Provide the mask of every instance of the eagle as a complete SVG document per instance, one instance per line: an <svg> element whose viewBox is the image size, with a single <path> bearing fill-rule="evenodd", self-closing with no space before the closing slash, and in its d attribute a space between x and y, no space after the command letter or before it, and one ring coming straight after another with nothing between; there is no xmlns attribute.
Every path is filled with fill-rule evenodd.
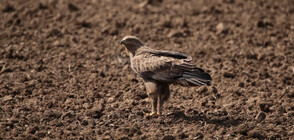
<svg viewBox="0 0 294 140"><path fill-rule="evenodd" d="M181 53L172 51L156 50L145 46L143 42L138 38L134 36L126 36L119 42L125 49L129 56L130 60L131 67L135 73L136 73L142 78L145 85L148 97L151 99L152 107L151 113L148 114L146 113L147 116L152 116L161 115L164 102L168 100L170 96L170 85L172 84L190 87L191 86L210 85L212 79L210 75L203 70L195 66L192 62L192 57L188 55Z"/></svg>

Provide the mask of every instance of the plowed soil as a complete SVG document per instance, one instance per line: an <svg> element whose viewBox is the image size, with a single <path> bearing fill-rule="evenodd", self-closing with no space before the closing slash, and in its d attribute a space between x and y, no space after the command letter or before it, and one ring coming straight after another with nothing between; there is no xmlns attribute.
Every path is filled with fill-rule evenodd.
<svg viewBox="0 0 294 140"><path fill-rule="evenodd" d="M84 1L74 0L0 0L0 139L104 139L249 139L294 139L294 13L294 0L257 0L253 1L233 0L144 0L121 1L103 0L88 0ZM164 116L148 117L144 116L144 112L150 112L151 107L142 80L131 70L128 57L119 43L122 38L127 35L136 35L150 47L156 49L177 51L191 55L195 64L211 74L213 81L211 86L204 86L191 88L176 86L171 87L172 96L164 108Z"/></svg>

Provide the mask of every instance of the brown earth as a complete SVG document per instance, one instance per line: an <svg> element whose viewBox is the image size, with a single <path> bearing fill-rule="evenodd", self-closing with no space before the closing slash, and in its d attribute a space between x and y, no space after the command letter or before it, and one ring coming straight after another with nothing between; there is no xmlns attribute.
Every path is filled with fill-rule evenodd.
<svg viewBox="0 0 294 140"><path fill-rule="evenodd" d="M122 1L100 0L75 1L43 0L39 1L33 0L0 0L0 139L71 139L83 138L98 139L230 139L236 138L243 139L251 138L262 139L294 139L294 32L294 0L258 0L254 1L232 0L186 0L180 2L176 0L144 0ZM164 108L165 115L157 117L144 117L143 112L149 112L151 106L148 99L141 79L130 69L129 60L119 42L126 35L134 35L139 37L151 48L178 51L191 55L197 65L210 73L213 79L212 86L206 86L191 88L173 86L171 98Z"/></svg>

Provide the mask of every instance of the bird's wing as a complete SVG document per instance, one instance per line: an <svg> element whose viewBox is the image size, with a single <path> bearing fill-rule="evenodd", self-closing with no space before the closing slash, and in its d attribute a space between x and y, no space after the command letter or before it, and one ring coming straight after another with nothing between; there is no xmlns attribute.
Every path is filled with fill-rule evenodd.
<svg viewBox="0 0 294 140"><path fill-rule="evenodd" d="M151 50L146 50L134 56L131 61L133 70L140 75L143 79L151 79L160 82L175 83L186 86L197 85L207 84L211 80L210 76L201 69L194 66L191 62L192 58L188 55L176 52L169 51Z"/></svg>

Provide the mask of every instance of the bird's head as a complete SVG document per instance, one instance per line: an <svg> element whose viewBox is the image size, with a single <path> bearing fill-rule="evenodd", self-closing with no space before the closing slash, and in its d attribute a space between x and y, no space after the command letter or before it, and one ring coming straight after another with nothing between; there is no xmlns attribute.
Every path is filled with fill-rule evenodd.
<svg viewBox="0 0 294 140"><path fill-rule="evenodd" d="M137 49L138 49L143 46L144 46L144 43L138 38L134 36L125 36L120 42L120 44L124 45L127 50L128 51L132 53L132 55L134 55Z"/></svg>

